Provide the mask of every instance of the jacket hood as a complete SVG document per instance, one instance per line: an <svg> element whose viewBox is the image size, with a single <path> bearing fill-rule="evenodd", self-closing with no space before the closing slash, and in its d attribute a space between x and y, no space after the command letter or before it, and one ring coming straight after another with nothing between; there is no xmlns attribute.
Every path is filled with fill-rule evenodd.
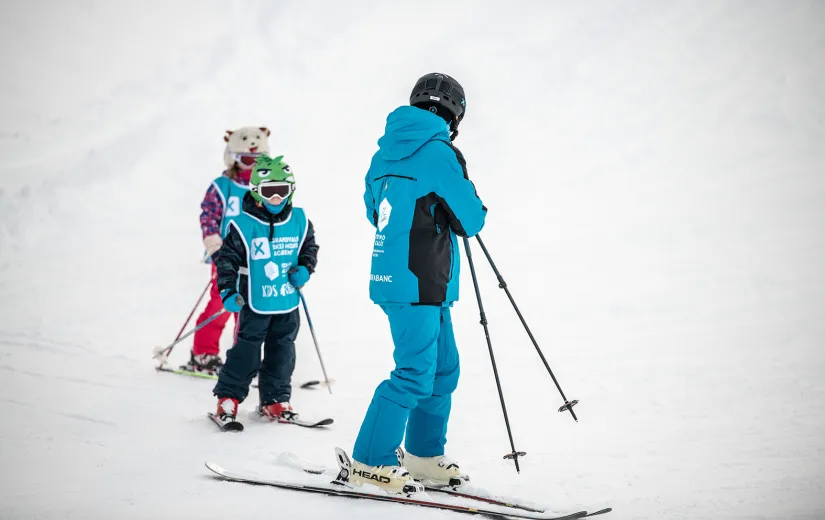
<svg viewBox="0 0 825 520"><path fill-rule="evenodd" d="M430 140L444 140L449 142L449 132L447 124L442 118L428 111L412 106L401 106L388 115L384 134L378 141L380 157L386 160L395 161L409 157Z"/></svg>

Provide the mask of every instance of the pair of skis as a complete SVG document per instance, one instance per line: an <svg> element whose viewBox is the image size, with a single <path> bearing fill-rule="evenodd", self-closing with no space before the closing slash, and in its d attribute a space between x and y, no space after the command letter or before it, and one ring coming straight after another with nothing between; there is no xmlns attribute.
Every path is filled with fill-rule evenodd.
<svg viewBox="0 0 825 520"><path fill-rule="evenodd" d="M327 418L315 421L307 421L300 419L299 414L295 413L277 419L277 422L294 425L307 428L322 428L333 424L334 420L331 418ZM244 425L235 419L225 420L221 419L221 417L214 413L207 413L209 418L222 432L242 432L244 429ZM258 409L258 415L264 417Z"/></svg>
<svg viewBox="0 0 825 520"><path fill-rule="evenodd" d="M310 484L260 478L233 473L212 462L206 462L206 467L221 478L229 481L270 486L285 489L357 499L364 499L452 511L459 513L488 516L494 518L504 519L511 518L545 520L572 520L610 513L613 509L607 508L593 512L581 511L565 514L546 511L530 506L463 491L459 488L439 487L425 487L426 491L450 496L456 498L485 503L483 507L431 500L429 496L419 497L415 495L397 495L380 492L375 493L352 486L347 482L351 469L351 462L347 454L339 448L335 448L339 466L338 476L331 483ZM303 464L295 459L285 461L288 465L314 475L322 475L327 472L324 468Z"/></svg>

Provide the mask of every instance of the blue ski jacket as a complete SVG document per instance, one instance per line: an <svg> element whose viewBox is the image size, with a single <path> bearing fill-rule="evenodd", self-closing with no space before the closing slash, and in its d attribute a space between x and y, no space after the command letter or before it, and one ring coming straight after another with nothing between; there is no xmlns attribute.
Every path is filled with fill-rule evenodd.
<svg viewBox="0 0 825 520"><path fill-rule="evenodd" d="M463 155L450 143L448 126L439 116L414 106L402 106L388 115L385 133L378 141L379 149L374 156L365 180L364 200L367 218L376 229L370 278L370 297L377 304L407 304L448 305L459 299L460 254L457 235L471 237L481 231L487 212L467 175Z"/></svg>

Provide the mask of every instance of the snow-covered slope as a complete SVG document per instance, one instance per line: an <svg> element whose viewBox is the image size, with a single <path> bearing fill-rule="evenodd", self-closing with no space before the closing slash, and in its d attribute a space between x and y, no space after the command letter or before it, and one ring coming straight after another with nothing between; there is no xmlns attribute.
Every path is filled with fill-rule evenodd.
<svg viewBox="0 0 825 520"><path fill-rule="evenodd" d="M481 486L563 508L610 504L615 518L822 518L825 514L825 280L825 107L825 8L820 2L639 2L539 3L455 2L448 4L369 2L84 2L81 6L42 1L8 6L2 19L0 105L0 412L0 518L387 518L421 518L422 511L215 482L207 476L203 460L265 474L282 450L332 464L332 446L350 448L373 390L392 365L386 319L367 299L367 281L372 235L361 206L362 179L387 113L403 102L418 74L440 69L461 79L470 103L458 143L469 160L470 172L490 212L483 237L569 397L580 399L578 424L554 410L562 403L480 253L476 258L517 447L528 452L520 476L501 458L508 446L467 269L454 315L463 364L448 448ZM334 415L335 428L320 432L252 422L242 435L220 435L203 415L214 406L210 382L154 373L151 346L170 342L207 279L197 221L200 197L221 166L223 130L249 124L270 126L273 150L286 155L299 181L297 199L315 223L321 247L319 271L305 290L329 369L338 382L334 395L296 390L292 403L308 416ZM321 376L309 336L300 337L296 381ZM175 352L176 362L186 358L187 343ZM451 513L427 513L425 518L451 518Z"/></svg>

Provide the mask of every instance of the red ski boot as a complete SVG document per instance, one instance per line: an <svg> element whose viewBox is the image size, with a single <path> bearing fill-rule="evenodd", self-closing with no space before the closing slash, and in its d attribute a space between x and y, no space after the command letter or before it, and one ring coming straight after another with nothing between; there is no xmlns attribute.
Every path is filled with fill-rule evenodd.
<svg viewBox="0 0 825 520"><path fill-rule="evenodd" d="M228 397L219 398L218 402L216 415L223 421L233 421L236 419L238 411L239 401L236 399Z"/></svg>
<svg viewBox="0 0 825 520"><path fill-rule="evenodd" d="M258 414L273 421L277 420L279 422L286 423L293 419L297 418L298 414L294 412L289 402L284 402L282 403L273 403L265 405L261 404L258 409Z"/></svg>
<svg viewBox="0 0 825 520"><path fill-rule="evenodd" d="M208 414L211 420L223 431L243 431L243 425L236 420L238 410L239 400L228 397L219 398L216 414Z"/></svg>

